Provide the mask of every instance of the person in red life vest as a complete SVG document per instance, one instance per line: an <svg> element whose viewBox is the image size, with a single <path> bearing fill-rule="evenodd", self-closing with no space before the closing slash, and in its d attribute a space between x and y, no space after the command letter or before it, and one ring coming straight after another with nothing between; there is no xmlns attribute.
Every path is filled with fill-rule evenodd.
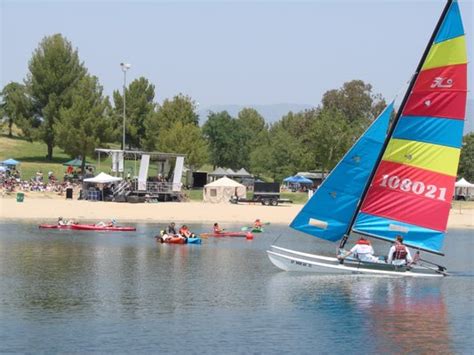
<svg viewBox="0 0 474 355"><path fill-rule="evenodd" d="M409 264L413 262L413 260L409 250L403 243L403 236L398 235L393 246L390 249L388 254L387 263L399 266Z"/></svg>
<svg viewBox="0 0 474 355"><path fill-rule="evenodd" d="M188 225L183 225L179 230L178 234L183 237L188 238L193 237L194 235L189 229L187 226Z"/></svg>
<svg viewBox="0 0 474 355"><path fill-rule="evenodd" d="M353 255L355 258L360 260L360 261L377 263L381 261L378 258L374 256L374 250L371 245L370 241L363 236L361 236L354 246L350 251L345 252L345 254L338 256L338 259L343 260L349 255Z"/></svg>
<svg viewBox="0 0 474 355"><path fill-rule="evenodd" d="M256 229L260 230L261 228L262 230L263 225L260 220L261 219L256 219L254 223L254 224L253 228Z"/></svg>
<svg viewBox="0 0 474 355"><path fill-rule="evenodd" d="M223 229L219 227L221 226L218 225L218 223L214 223L213 228L213 233L215 234L219 234L223 232Z"/></svg>

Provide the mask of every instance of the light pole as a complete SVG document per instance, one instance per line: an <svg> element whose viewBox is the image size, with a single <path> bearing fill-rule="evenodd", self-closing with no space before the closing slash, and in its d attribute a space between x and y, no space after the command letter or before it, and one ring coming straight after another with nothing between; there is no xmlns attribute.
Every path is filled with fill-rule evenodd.
<svg viewBox="0 0 474 355"><path fill-rule="evenodd" d="M126 127L125 129L126 115L126 100L125 96L126 88L126 74L127 70L131 68L131 64L125 63L120 63L121 68L124 74L123 93L123 133L122 150L125 151L126 142L125 141Z"/></svg>

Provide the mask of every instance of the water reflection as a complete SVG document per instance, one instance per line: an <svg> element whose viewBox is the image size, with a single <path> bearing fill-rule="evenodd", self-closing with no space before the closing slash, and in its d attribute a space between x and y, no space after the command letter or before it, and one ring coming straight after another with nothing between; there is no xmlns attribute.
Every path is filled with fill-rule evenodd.
<svg viewBox="0 0 474 355"><path fill-rule="evenodd" d="M303 308L310 311L318 320L323 322L331 334L340 334L334 341L339 349L347 347L346 340L356 347L361 347L368 352L383 353L453 353L449 330L447 311L441 290L442 281L392 278L381 278L354 276L344 276L298 275L294 273L278 273L273 276L268 284L267 295L269 302L279 308ZM346 349L350 351L350 346Z"/></svg>

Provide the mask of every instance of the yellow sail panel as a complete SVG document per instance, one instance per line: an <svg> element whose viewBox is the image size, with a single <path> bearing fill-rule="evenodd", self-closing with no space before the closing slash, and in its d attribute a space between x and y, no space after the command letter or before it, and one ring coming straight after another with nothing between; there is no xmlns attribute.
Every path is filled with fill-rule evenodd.
<svg viewBox="0 0 474 355"><path fill-rule="evenodd" d="M467 63L466 45L465 40L465 35L458 37L435 44L433 44L425 61L423 65L422 70L451 65L459 64L463 64Z"/></svg>
<svg viewBox="0 0 474 355"><path fill-rule="evenodd" d="M456 176L460 152L460 149L441 145L432 144L409 140L397 139L391 139L383 156L383 160L407 165L451 176Z"/></svg>

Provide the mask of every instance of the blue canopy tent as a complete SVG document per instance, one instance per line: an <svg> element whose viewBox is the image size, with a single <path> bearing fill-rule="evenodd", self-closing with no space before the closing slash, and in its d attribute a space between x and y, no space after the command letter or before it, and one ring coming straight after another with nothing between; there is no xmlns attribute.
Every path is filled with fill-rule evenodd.
<svg viewBox="0 0 474 355"><path fill-rule="evenodd" d="M302 176L296 175L295 176L289 177L284 179L283 181L292 184L313 184L313 181Z"/></svg>
<svg viewBox="0 0 474 355"><path fill-rule="evenodd" d="M6 166L15 166L19 164L20 164L20 162L15 160L16 159L9 158L11 159L9 159L2 161L2 164Z"/></svg>

